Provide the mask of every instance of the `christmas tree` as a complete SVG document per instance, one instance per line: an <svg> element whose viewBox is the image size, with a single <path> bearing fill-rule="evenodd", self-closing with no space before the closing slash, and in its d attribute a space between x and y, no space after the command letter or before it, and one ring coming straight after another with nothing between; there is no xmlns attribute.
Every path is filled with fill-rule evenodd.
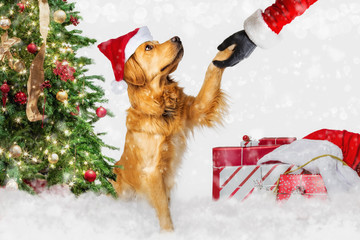
<svg viewBox="0 0 360 240"><path fill-rule="evenodd" d="M90 58L76 56L78 49L94 44L95 40L82 36L79 30L68 30L69 25L78 25L80 17L78 12L74 11L75 5L64 0L0 0L0 34L1 38L0 53L0 81L2 97L0 119L0 184L14 187L34 193L34 190L29 183L33 180L42 179L50 186L58 184L66 184L77 195L89 190L96 192L116 194L108 180L115 178L112 169L113 159L105 156L100 152L103 147L114 148L105 144L99 137L105 133L94 133L93 124L108 113L100 104L106 102L103 89L93 83L99 80L105 80L100 76L86 76L87 68L92 62Z"/></svg>

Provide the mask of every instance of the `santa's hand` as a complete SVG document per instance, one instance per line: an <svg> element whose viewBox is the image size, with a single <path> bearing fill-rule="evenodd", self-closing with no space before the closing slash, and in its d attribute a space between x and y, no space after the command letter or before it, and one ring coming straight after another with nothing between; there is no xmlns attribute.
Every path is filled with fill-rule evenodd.
<svg viewBox="0 0 360 240"><path fill-rule="evenodd" d="M218 46L218 50L221 51L225 50L228 47L233 44L237 44L233 51L233 53L227 60L221 61L213 61L214 65L220 68L230 67L235 65L245 58L246 58L253 52L256 47L256 46L249 38L244 30L237 32L232 35L226 39Z"/></svg>

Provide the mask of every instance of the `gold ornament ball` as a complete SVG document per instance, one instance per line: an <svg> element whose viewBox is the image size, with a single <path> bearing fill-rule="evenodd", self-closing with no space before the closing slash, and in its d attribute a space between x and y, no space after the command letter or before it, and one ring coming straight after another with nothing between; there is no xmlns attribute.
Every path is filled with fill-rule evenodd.
<svg viewBox="0 0 360 240"><path fill-rule="evenodd" d="M6 30L10 28L11 23L10 19L5 17L1 17L0 20L0 27L4 30Z"/></svg>
<svg viewBox="0 0 360 240"><path fill-rule="evenodd" d="M14 70L17 72L21 72L26 69L24 68L26 67L24 61L20 60L17 60L14 64Z"/></svg>
<svg viewBox="0 0 360 240"><path fill-rule="evenodd" d="M68 95L66 91L62 90L60 90L56 95L56 99L60 101L60 102L64 102L67 101L68 97Z"/></svg>
<svg viewBox="0 0 360 240"><path fill-rule="evenodd" d="M12 157L17 158L21 156L22 152L22 150L20 146L16 144L12 145L10 148L10 152Z"/></svg>
<svg viewBox="0 0 360 240"><path fill-rule="evenodd" d="M59 158L59 156L55 153L51 153L53 154L49 155L48 160L51 164L56 164L58 162Z"/></svg>
<svg viewBox="0 0 360 240"><path fill-rule="evenodd" d="M61 24L64 23L67 17L65 12L62 10L56 10L58 11L54 12L54 21Z"/></svg>

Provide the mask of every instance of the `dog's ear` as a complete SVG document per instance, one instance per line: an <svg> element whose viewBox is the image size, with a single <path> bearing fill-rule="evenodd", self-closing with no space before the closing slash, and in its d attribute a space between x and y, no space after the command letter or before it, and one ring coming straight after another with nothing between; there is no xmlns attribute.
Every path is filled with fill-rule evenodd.
<svg viewBox="0 0 360 240"><path fill-rule="evenodd" d="M128 84L132 84L138 86L142 86L145 84L146 78L145 74L143 70L134 57L132 55L127 61L124 67L124 79Z"/></svg>

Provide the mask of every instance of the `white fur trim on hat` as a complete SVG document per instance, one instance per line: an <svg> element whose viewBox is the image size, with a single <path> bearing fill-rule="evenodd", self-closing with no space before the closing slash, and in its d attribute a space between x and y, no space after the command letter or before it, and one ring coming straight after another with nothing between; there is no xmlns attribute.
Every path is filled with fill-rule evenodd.
<svg viewBox="0 0 360 240"><path fill-rule="evenodd" d="M264 20L262 15L262 11L259 9L244 21L244 29L249 38L259 47L262 48L270 48L275 45L281 40L281 36L272 31Z"/></svg>
<svg viewBox="0 0 360 240"><path fill-rule="evenodd" d="M139 28L138 32L130 39L126 46L125 51L125 62L128 60L138 47L139 46L143 43L148 41L152 41L153 39L153 38L148 28L149 27L144 26L144 27Z"/></svg>

